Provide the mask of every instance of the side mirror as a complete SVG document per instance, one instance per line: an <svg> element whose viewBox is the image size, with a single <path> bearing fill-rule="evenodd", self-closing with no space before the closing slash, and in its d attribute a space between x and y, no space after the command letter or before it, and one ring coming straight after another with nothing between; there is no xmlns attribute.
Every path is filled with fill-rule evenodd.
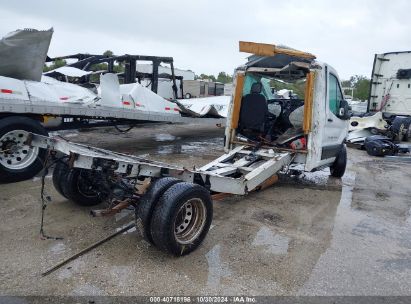
<svg viewBox="0 0 411 304"><path fill-rule="evenodd" d="M351 109L351 108L346 100L341 100L340 102L340 106L338 114L337 117L343 120L347 120L350 119L351 115L350 111Z"/></svg>

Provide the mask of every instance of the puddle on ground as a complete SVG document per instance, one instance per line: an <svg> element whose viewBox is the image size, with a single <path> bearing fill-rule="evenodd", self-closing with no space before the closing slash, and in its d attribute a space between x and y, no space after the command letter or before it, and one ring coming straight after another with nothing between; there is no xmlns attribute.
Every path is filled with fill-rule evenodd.
<svg viewBox="0 0 411 304"><path fill-rule="evenodd" d="M221 249L221 245L217 244L205 255L207 260L208 266L208 270L207 287L212 288L216 288L220 287L221 282L221 278L227 277L231 275L231 273L228 268L226 264L221 261L221 255L220 257Z"/></svg>
<svg viewBox="0 0 411 304"><path fill-rule="evenodd" d="M173 135L166 133L159 133L161 134L156 134L154 138L155 138L155 141L160 142L169 141L173 141L177 139L180 139L178 138Z"/></svg>
<svg viewBox="0 0 411 304"><path fill-rule="evenodd" d="M79 134L79 132L75 130L60 130L58 131L54 131L49 133L49 134L51 137L56 136L60 136L64 138L70 138L77 137Z"/></svg>
<svg viewBox="0 0 411 304"><path fill-rule="evenodd" d="M201 141L194 141L176 142L172 144L162 145L157 146L157 153L161 155L178 154L187 154L200 153L209 151L213 151L215 149L222 149L223 145L223 140L220 138L214 138Z"/></svg>
<svg viewBox="0 0 411 304"><path fill-rule="evenodd" d="M289 242L289 238L278 234L274 234L268 226L262 226L257 233L252 243L253 246L260 246L264 247L267 252L274 254L282 255L283 254L287 254L288 250Z"/></svg>

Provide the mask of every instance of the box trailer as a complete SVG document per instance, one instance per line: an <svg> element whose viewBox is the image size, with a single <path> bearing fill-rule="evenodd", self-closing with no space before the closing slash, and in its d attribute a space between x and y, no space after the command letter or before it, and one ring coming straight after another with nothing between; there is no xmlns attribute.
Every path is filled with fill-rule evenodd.
<svg viewBox="0 0 411 304"><path fill-rule="evenodd" d="M196 98L212 96L220 96L224 95L224 83L215 82L200 80L183 80L184 98L188 99L192 98Z"/></svg>

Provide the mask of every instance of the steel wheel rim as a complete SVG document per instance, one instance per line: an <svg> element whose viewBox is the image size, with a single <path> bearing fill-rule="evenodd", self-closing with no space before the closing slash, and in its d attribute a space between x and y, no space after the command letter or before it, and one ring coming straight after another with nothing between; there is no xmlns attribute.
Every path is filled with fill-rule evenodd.
<svg viewBox="0 0 411 304"><path fill-rule="evenodd" d="M82 175L83 174L88 174L82 170L80 170L79 175L77 181L77 189L80 194L91 199L99 196L98 192L95 188L93 184L90 180L90 178L91 177Z"/></svg>
<svg viewBox="0 0 411 304"><path fill-rule="evenodd" d="M199 236L202 232L205 226L206 221L207 211L204 202L199 198L192 198L185 202L180 208L177 214L174 224L174 233L176 241L181 244L189 244L194 242Z"/></svg>
<svg viewBox="0 0 411 304"><path fill-rule="evenodd" d="M39 147L31 147L25 143L28 138L29 132L22 130L13 130L3 135L0 139L0 164L6 168L13 170L18 170L23 169L29 166L35 162L38 156L39 152Z"/></svg>

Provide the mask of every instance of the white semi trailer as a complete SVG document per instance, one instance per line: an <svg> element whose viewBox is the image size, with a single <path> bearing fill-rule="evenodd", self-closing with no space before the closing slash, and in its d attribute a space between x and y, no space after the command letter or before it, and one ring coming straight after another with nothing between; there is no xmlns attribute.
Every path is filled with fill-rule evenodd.
<svg viewBox="0 0 411 304"><path fill-rule="evenodd" d="M391 126L391 131L397 141L409 141L411 138L411 51L401 51L399 52L391 52L375 55L374 59L370 89L368 108L369 112L375 112L379 111L383 113L383 117Z"/></svg>

